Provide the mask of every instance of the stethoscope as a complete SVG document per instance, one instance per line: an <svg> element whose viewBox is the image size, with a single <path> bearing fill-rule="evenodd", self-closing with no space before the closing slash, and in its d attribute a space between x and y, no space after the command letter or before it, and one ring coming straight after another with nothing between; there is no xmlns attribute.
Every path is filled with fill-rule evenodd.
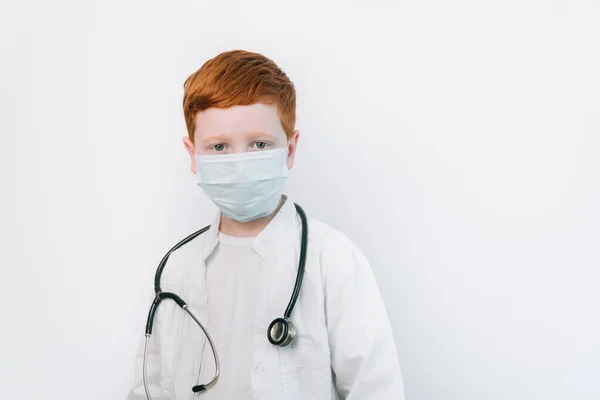
<svg viewBox="0 0 600 400"><path fill-rule="evenodd" d="M151 400L147 382L147 371L146 371L149 342L152 332L155 314L158 307L164 299L170 299L174 301L192 318L205 334L213 353L215 361L215 374L209 383L194 386L191 390L195 393L204 391L215 385L219 378L220 372L219 360L215 346L207 330L182 299L174 293L162 291L160 284L162 272L171 253L208 230L210 225L191 234L182 240L166 253L159 264L155 276L154 283L155 297L149 311L145 333L145 343L143 359L143 383L147 399ZM296 335L296 330L290 319L291 314L298 297L301 288L305 267L308 230L307 218L303 210L298 204L294 204L297 212L300 217L302 226L301 239L301 248L296 279L293 291L283 317L273 320L267 330L267 337L270 343L277 346L284 347L292 343Z"/></svg>

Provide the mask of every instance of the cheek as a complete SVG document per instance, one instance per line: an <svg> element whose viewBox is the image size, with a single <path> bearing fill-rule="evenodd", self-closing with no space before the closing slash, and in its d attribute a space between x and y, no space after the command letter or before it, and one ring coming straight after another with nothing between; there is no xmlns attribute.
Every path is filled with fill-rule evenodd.
<svg viewBox="0 0 600 400"><path fill-rule="evenodd" d="M196 148L195 153L195 154L200 155L207 155L211 153L207 150L202 148Z"/></svg>

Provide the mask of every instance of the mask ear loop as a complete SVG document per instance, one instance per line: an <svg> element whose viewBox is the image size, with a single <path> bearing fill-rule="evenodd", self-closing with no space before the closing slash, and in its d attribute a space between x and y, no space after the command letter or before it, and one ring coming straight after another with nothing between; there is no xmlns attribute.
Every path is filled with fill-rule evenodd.
<svg viewBox="0 0 600 400"><path fill-rule="evenodd" d="M296 330L290 319L293 309L298 298L302 283L305 270L306 256L308 233L308 227L306 215L301 207L297 204L294 205L300 217L302 225L301 242L301 249L298 270L295 285L289 302L284 314L284 318L278 318L271 322L267 330L267 336L270 343L282 347L288 346L294 341L296 334Z"/></svg>

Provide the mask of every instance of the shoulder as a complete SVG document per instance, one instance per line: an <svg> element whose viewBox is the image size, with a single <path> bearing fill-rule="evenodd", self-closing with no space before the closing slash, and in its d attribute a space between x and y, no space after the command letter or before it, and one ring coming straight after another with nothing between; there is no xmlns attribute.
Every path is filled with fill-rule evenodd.
<svg viewBox="0 0 600 400"><path fill-rule="evenodd" d="M354 265L359 264L363 265L368 263L363 253L353 241L345 234L336 228L326 223L316 219L309 219L309 241L314 247L318 254L321 264L328 269L350 269Z"/></svg>
<svg viewBox="0 0 600 400"><path fill-rule="evenodd" d="M322 247L326 247L337 244L342 244L348 246L352 246L353 244L345 234L336 228L320 220L312 218L309 218L308 222L310 239Z"/></svg>

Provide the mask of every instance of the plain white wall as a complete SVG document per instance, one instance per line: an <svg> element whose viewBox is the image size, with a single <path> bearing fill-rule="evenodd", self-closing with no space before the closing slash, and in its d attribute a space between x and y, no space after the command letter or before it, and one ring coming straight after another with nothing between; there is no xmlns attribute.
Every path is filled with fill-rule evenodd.
<svg viewBox="0 0 600 400"><path fill-rule="evenodd" d="M286 191L310 213L347 233L370 258L395 331L408 400L600 399L600 210L600 23L600 8L593 1L317 2L100 1L14 1L0 3L0 238L1 242L0 337L0 399L124 399L133 378L133 358L146 316L156 263L174 242L208 222L215 209L196 186L180 139L186 133L181 106L183 80L218 52L238 48L259 51L274 59L297 85L298 127L302 133L297 162Z"/></svg>

